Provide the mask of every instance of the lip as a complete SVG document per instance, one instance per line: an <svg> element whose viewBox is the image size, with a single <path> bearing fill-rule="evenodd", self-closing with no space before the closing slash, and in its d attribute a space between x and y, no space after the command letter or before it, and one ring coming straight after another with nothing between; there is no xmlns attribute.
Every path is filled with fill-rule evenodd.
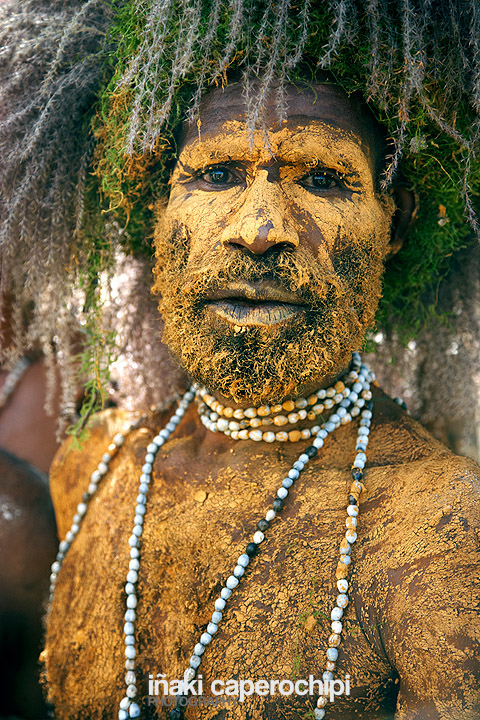
<svg viewBox="0 0 480 720"><path fill-rule="evenodd" d="M209 293L207 300L207 309L231 323L240 327L259 325L273 325L278 324L299 313L305 311L305 304L294 294L269 281L250 282L244 281L237 281L229 284L227 288Z"/></svg>

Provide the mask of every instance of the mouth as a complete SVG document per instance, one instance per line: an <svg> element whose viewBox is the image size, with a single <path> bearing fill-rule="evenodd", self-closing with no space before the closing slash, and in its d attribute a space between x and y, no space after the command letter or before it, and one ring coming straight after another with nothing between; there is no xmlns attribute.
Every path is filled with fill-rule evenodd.
<svg viewBox="0 0 480 720"><path fill-rule="evenodd" d="M258 325L274 325L279 324L306 310L306 305L294 294L269 281L251 282L233 282L226 288L212 292L207 298L206 307L209 311L241 328Z"/></svg>

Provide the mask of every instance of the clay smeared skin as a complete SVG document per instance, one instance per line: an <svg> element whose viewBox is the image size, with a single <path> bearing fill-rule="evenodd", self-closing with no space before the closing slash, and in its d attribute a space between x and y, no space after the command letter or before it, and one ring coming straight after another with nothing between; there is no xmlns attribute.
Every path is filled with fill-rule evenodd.
<svg viewBox="0 0 480 720"><path fill-rule="evenodd" d="M479 519L478 467L470 461L456 457L379 393L369 448L368 493L362 505L358 542L355 548L351 598L338 666L338 674L350 673L355 693L348 701L337 700L332 720L475 720L478 716L478 624L474 612ZM298 451L292 445L270 448L249 442L239 443L205 431L193 407L157 458L145 524L139 591L138 625L140 693L148 694L147 673L163 672L177 679L211 614L212 603ZM339 540L344 530L346 485L356 436L353 426L339 429L295 486L287 505L227 609L218 634L205 653L202 668L206 681L219 677L287 678L321 674L329 629L327 621L335 595L333 584ZM144 449L161 421L135 432L117 458L62 569L48 631L46 660L52 700L59 720L100 719L103 711L111 714L124 693L123 651L124 577L128 561L128 540ZM60 537L65 534L87 481L112 434L125 423L125 413L109 411L101 416L84 452L59 455L51 479ZM223 715L218 710L191 708L186 718L242 720L298 720L309 706L302 700L276 698L271 704L257 697ZM204 504L194 500L199 489L208 493ZM313 628L305 629L305 619L316 618ZM395 715L395 694L401 688Z"/></svg>
<svg viewBox="0 0 480 720"><path fill-rule="evenodd" d="M376 390L366 473L367 494L362 503L344 637L337 666L339 675L351 674L352 698L338 700L327 716L334 720L477 720L480 713L478 682L480 627L473 610L478 599L479 467L454 455ZM284 160L274 164L262 141L251 149L238 127L242 101L233 90L208 96L202 110L202 143L237 138L231 144L248 182L212 192L186 181L187 159L182 153L172 183L172 197L165 213L159 211L157 232L157 288L162 291L168 337L179 353L182 343L208 363L208 348L192 341L194 313L187 306L183 328L177 298L208 286L208 278L222 269L265 267L270 247L289 246L282 272L287 268L291 292L303 293L313 304L322 293L310 283L328 278L328 290L316 306L332 326L326 339L323 371L306 357L307 374L290 387L326 384L341 370L354 343L371 320L380 291L381 268L388 249L391 206L375 192L372 131L353 103L332 87L317 86L315 99L289 92L291 116L286 126L269 133L276 150L289 139L298 152L309 132L309 156L356 175L351 187L316 196L297 183L298 167ZM148 693L148 672L178 679L211 615L213 602L272 500L286 472L305 445L242 443L204 429L193 406L155 460L142 541L137 620L138 686L141 698ZM345 505L356 436L356 422L338 429L292 488L285 510L272 526L257 558L251 563L201 664L206 686L215 678L279 679L322 674L336 589L334 578L340 540L345 531ZM44 654L50 696L60 720L113 718L124 692L123 619L125 608L124 582L139 474L147 445L167 420L164 415L132 434L112 464L59 575ZM88 480L114 433L124 427L126 413L109 411L99 416L82 453L63 448L53 467L51 484L60 537L65 535ZM228 711L212 708L189 708L186 720L297 720L314 707L303 698L280 698L253 697ZM298 369L303 345L312 356L319 352L307 324L285 345L281 331L269 325L263 334L281 345L278 366L281 384L265 383L267 393L287 391L285 366ZM225 320L210 330L219 334L219 350L240 360L252 328L235 339ZM197 130L190 129L184 139L190 167L199 151ZM230 401L239 390L231 380L223 389ZM344 323L349 316L356 332ZM251 379L245 376L243 393Z"/></svg>
<svg viewBox="0 0 480 720"><path fill-rule="evenodd" d="M375 145L371 140L372 128L360 111L332 86L318 86L315 103L313 93L289 92L289 118L280 126L274 117L269 118L268 139L259 131L250 139L245 123L243 101L237 87L211 93L202 106L200 127L187 127L172 180L168 206L159 208L156 236L157 259L155 288L161 295L160 308L165 321L164 339L190 373L219 394L243 404L258 404L308 392L345 368L352 348L361 345L366 328L371 325L381 292L381 277L389 246L393 201L377 192L375 184ZM312 313L269 314L243 321L243 317L209 312L202 302L208 295L216 272L219 284L237 279L234 272L247 273L249 268L236 269L234 257L240 254L255 259L260 272L262 259L289 256L301 263L284 278L292 292L314 291L313 297L301 299ZM316 189L308 178L316 169L332 179L332 187ZM211 168L222 168L232 176L227 183L218 185L208 181ZM234 337L241 327L242 337Z"/></svg>

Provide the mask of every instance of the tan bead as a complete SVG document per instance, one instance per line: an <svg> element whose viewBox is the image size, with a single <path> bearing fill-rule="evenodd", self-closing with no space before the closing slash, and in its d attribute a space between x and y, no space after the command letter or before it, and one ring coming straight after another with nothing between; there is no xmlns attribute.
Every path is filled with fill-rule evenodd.
<svg viewBox="0 0 480 720"><path fill-rule="evenodd" d="M333 398L336 393L334 389L335 388L328 388L326 391L326 397L329 398Z"/></svg>
<svg viewBox="0 0 480 720"><path fill-rule="evenodd" d="M273 424L277 425L278 426L282 426L288 423L288 418L283 415L277 415L277 416L273 418Z"/></svg>
<svg viewBox="0 0 480 720"><path fill-rule="evenodd" d="M345 385L342 381L338 381L334 386L336 393L341 393L345 389Z"/></svg>
<svg viewBox="0 0 480 720"><path fill-rule="evenodd" d="M265 406L260 406L257 410L257 415L261 417L265 417L270 414L270 407L267 405L263 405Z"/></svg>
<svg viewBox="0 0 480 720"><path fill-rule="evenodd" d="M243 429L239 431L238 432L238 438L243 440L247 440L249 437L249 432L247 429Z"/></svg>
<svg viewBox="0 0 480 720"><path fill-rule="evenodd" d="M211 404L211 410L218 413L218 408L219 404L217 400L214 400Z"/></svg>
<svg viewBox="0 0 480 720"><path fill-rule="evenodd" d="M225 410L225 406L221 405L223 404L218 403L216 411L219 415L223 415Z"/></svg>
<svg viewBox="0 0 480 720"><path fill-rule="evenodd" d="M334 405L334 403L332 399L328 398L326 400L325 398L324 405L325 409L331 409Z"/></svg>
<svg viewBox="0 0 480 720"><path fill-rule="evenodd" d="M283 406L278 404L271 407L271 414L276 414L281 413L283 409L282 407Z"/></svg>
<svg viewBox="0 0 480 720"><path fill-rule="evenodd" d="M310 439L312 434L310 429L307 428L300 431L302 439L306 440Z"/></svg>
<svg viewBox="0 0 480 720"><path fill-rule="evenodd" d="M298 422L300 418L299 417L298 413L290 412L287 417L290 424L294 424Z"/></svg>
<svg viewBox="0 0 480 720"><path fill-rule="evenodd" d="M329 636L328 641L329 648L330 647L339 647L341 642L341 637L339 634L333 633Z"/></svg>
<svg viewBox="0 0 480 720"><path fill-rule="evenodd" d="M348 575L348 567L341 562L340 561L337 565L336 573L335 574L336 580L345 579Z"/></svg>
<svg viewBox="0 0 480 720"><path fill-rule="evenodd" d="M346 520L345 524L348 529L356 529L357 525L357 518L355 517L351 517L349 516Z"/></svg>
<svg viewBox="0 0 480 720"><path fill-rule="evenodd" d="M244 411L241 409L235 409L233 412L233 417L237 419L244 419Z"/></svg>
<svg viewBox="0 0 480 720"><path fill-rule="evenodd" d="M275 436L277 441L284 442L288 441L288 433L284 431L280 431L275 434Z"/></svg>
<svg viewBox="0 0 480 720"><path fill-rule="evenodd" d="M322 695L317 699L317 703L316 704L318 708L322 708L326 706L328 702L328 698L327 697Z"/></svg>
<svg viewBox="0 0 480 720"><path fill-rule="evenodd" d="M328 660L326 663L326 670L331 672L335 671L336 667L336 663L333 661Z"/></svg>
<svg viewBox="0 0 480 720"><path fill-rule="evenodd" d="M263 423L263 421L262 419L257 417L254 417L250 419L250 425L252 428L256 428L260 427Z"/></svg>
<svg viewBox="0 0 480 720"><path fill-rule="evenodd" d="M229 418L233 417L233 409L230 407L225 407L223 414L225 418Z"/></svg>
<svg viewBox="0 0 480 720"><path fill-rule="evenodd" d="M285 401L282 405L283 410L287 412L292 412L295 408L295 403L291 400L287 400L289 401Z"/></svg>
<svg viewBox="0 0 480 720"><path fill-rule="evenodd" d="M318 415L324 412L325 406L323 403L318 403L312 407L312 411L317 415Z"/></svg>
<svg viewBox="0 0 480 720"><path fill-rule="evenodd" d="M205 394L203 400L204 398L204 401L207 405L211 406L211 403L214 402L215 398L211 395L207 394Z"/></svg>
<svg viewBox="0 0 480 720"><path fill-rule="evenodd" d="M249 408L247 408L244 412L245 417L252 419L256 417L257 415L257 411L255 408L251 407Z"/></svg>
<svg viewBox="0 0 480 720"><path fill-rule="evenodd" d="M350 545L347 540L343 538L340 544L340 553L343 554L350 554Z"/></svg>
<svg viewBox="0 0 480 720"><path fill-rule="evenodd" d="M309 405L313 405L317 403L318 399L318 397L315 393L307 398L307 401Z"/></svg>
<svg viewBox="0 0 480 720"><path fill-rule="evenodd" d="M315 412L311 411L307 413L307 419L311 421L313 421L316 419L316 415Z"/></svg>
<svg viewBox="0 0 480 720"><path fill-rule="evenodd" d="M288 437L289 441L293 442L297 442L301 439L301 435L300 431L296 430L288 432Z"/></svg>

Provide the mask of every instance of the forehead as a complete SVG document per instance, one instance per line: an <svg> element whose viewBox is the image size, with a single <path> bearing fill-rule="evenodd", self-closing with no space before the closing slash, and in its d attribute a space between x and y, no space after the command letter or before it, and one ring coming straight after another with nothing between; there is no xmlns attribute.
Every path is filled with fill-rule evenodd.
<svg viewBox="0 0 480 720"><path fill-rule="evenodd" d="M275 92L267 99L265 119L268 132L268 141L260 131L254 136L254 145L274 152L278 146L288 140L301 144L305 133L313 133L317 142L327 145L338 142L358 148L373 168L380 143L380 132L369 112L357 99L350 97L339 87L330 83L299 87L290 85L286 89L286 106L285 121L279 123ZM202 145L220 148L229 143L236 145L248 145L252 150L252 139L246 130L246 111L243 90L239 84L232 84L226 87L212 90L202 100L199 113L200 122L184 124L180 141L180 151Z"/></svg>

